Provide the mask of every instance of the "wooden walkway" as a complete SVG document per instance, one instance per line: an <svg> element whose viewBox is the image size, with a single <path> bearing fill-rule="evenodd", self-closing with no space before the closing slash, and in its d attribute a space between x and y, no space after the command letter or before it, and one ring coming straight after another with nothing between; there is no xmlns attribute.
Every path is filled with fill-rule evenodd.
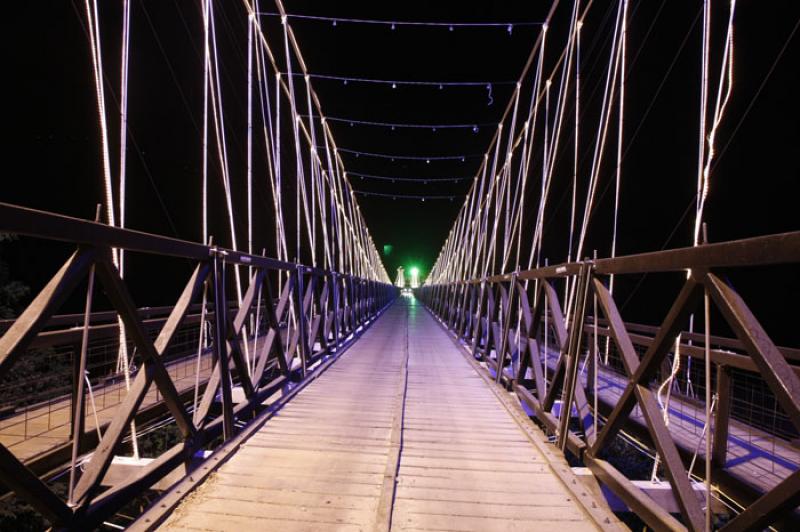
<svg viewBox="0 0 800 532"><path fill-rule="evenodd" d="M541 433L522 425L498 396L503 393L478 374L444 331L421 305L412 300L400 299L340 359L304 389L242 445L238 451L178 506L164 524L166 530L330 530L353 531L384 530L537 530L556 526L560 532L616 527L615 519L580 484L569 490L563 476L572 473L566 465L542 449Z"/></svg>

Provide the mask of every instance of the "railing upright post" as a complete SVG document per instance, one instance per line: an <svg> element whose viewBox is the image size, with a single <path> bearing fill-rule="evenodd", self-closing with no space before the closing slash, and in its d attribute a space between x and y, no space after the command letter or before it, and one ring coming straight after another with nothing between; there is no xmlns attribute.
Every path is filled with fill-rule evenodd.
<svg viewBox="0 0 800 532"><path fill-rule="evenodd" d="M486 288L486 281L484 278L481 282L477 297L477 308L476 312L473 316L474 321L472 343L471 349L473 358L477 358L477 354L482 334L482 317L484 293Z"/></svg>
<svg viewBox="0 0 800 532"><path fill-rule="evenodd" d="M340 329L339 298L339 281L337 273L335 271L331 271L330 275L331 281L333 305L333 317L334 339L334 344L338 350L340 339Z"/></svg>
<svg viewBox="0 0 800 532"><path fill-rule="evenodd" d="M500 343L500 348L497 354L497 361L496 382L500 383L504 372L503 367L506 360L506 352L508 349L508 338L511 320L511 309L513 305L516 284L517 274L513 273L511 279L511 283L508 291L505 297L504 316L504 321L502 331L502 337Z"/></svg>
<svg viewBox="0 0 800 532"><path fill-rule="evenodd" d="M307 337L305 298L304 267L298 263L295 270L296 281L295 288L296 292L295 297L297 312L297 324L298 346L301 363L301 378L305 378L306 371L308 338Z"/></svg>
<svg viewBox="0 0 800 532"><path fill-rule="evenodd" d="M581 266L577 279L576 302L570 322L569 339L565 364L565 374L562 389L562 402L560 411L557 438L557 443L560 450L564 452L568 438L569 430L569 424L575 393L575 387L579 385L578 370L583 329L585 318L586 303L591 273L591 264L584 262Z"/></svg>
<svg viewBox="0 0 800 532"><path fill-rule="evenodd" d="M93 263L89 271L83 326L80 350L74 368L75 385L73 394L71 431L72 439L71 459L68 494L68 505L74 505L74 490L76 479L75 473L85 426L85 381L91 312L94 287L95 267Z"/></svg>
<svg viewBox="0 0 800 532"><path fill-rule="evenodd" d="M731 370L727 366L717 365L716 378L717 410L713 425L714 431L712 441L713 445L712 464L717 470L726 467L728 438L732 396L731 391Z"/></svg>
<svg viewBox="0 0 800 532"><path fill-rule="evenodd" d="M227 345L227 328L226 265L222 252L212 247L213 261L214 289L214 321L215 331L213 351L220 377L223 418L223 436L226 441L234 436L234 422L230 370Z"/></svg>

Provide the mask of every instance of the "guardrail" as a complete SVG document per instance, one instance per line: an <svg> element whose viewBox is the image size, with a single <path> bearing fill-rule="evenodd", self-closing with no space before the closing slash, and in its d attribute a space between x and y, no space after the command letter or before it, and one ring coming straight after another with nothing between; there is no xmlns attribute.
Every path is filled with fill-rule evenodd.
<svg viewBox="0 0 800 532"><path fill-rule="evenodd" d="M749 504L724 526L723 530L761 529L779 519L797 520L796 508L800 502L800 469L790 471L768 490L742 487L743 479L731 474L728 467L728 442L733 404L732 369L757 375L788 425L800 432L800 372L797 349L777 348L739 294L721 275L726 269L800 263L800 231L783 234L624 257L570 263L478 279L422 287L416 291L421 300L494 375L498 383L503 382L533 411L537 420L555 436L556 445L577 457L653 529L704 529L707 515L690 482L689 460L696 461L695 471L705 469L705 457L673 439L655 388L674 371L667 358L680 335L685 338L676 348L682 355L698 360L696 367L710 363L707 381L704 370L700 382L712 382L707 398L714 393L713 423L706 423L701 440L708 429L712 441L710 463L711 481L727 485ZM611 275L669 273L681 276L683 285L660 326L653 328L627 325L606 282ZM623 430L634 430L654 448L678 505L682 522L658 505L603 457L613 439ZM704 300L713 303L737 339L721 338L682 332L690 316ZM595 392L596 377L610 370L609 353L621 378L621 393L614 403L602 405ZM548 364L548 342L558 354L552 367ZM567 283L564 306L559 298L559 283ZM596 338L608 339L604 347ZM641 413L634 423L634 410ZM589 368L584 377L580 368Z"/></svg>
<svg viewBox="0 0 800 532"><path fill-rule="evenodd" d="M0 231L73 244L78 247L0 339L0 379L6 377L64 302L84 280L89 279L79 354L73 359L70 477L66 501L26 466L5 446L0 444L0 479L57 527L81 529L92 528L178 467L197 468L198 451L212 450L234 436L240 426L253 420L273 393L310 377L332 360L370 324L396 296L396 287L370 280L240 252L178 240L0 203ZM85 435L86 399L85 373L91 329L89 315L97 279L138 356L137 368L127 393L95 446ZM154 340L147 333L146 325L112 259L112 248L159 257L175 257L189 260L195 267ZM183 440L125 478L108 486L104 479L150 387L157 390L180 431ZM213 325L206 341L214 365L203 393L192 412L178 392L163 360L196 302L208 300L209 312L202 317ZM231 268L243 266L251 272L241 304L233 312L228 307L227 288L232 282ZM76 465L88 453L92 454L82 471ZM250 326L253 318L266 325L262 331ZM252 357L244 356L252 348Z"/></svg>

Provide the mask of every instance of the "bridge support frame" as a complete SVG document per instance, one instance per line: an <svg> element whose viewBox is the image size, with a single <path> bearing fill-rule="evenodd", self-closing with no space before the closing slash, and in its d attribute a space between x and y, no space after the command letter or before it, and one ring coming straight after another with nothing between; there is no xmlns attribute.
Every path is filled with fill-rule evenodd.
<svg viewBox="0 0 800 532"><path fill-rule="evenodd" d="M687 478L687 462L694 451L674 442L650 387L686 320L705 289L738 339L711 339L735 350L709 350L716 375L719 406L709 431L713 433L712 481L739 487L743 482L726 468L726 444L731 411L730 368L736 368L760 374L795 427L800 430L800 368L787 363L785 349L776 347L737 292L718 275L730 268L800 263L800 232L796 232L660 252L564 264L442 285L424 286L417 290L417 295L461 341L469 344L471 353L497 371L496 378L509 382L521 401L531 407L540 423L557 435L558 446L573 453L653 528L685 529L665 511L659 511L648 497L601 457L613 436L624 427L654 443L688 528L702 531L706 517ZM630 331L603 280L605 275L686 272L691 274L666 317L651 339ZM620 355L627 374L627 386L620 400L606 409L607 421L598 426L599 413L592 414L588 400L593 391L576 380L583 332L592 333L599 320L605 326L598 333L608 338ZM800 504L800 473L794 472L767 493L738 489L750 506L726 525L724 530L740 530L763 527L781 518L798 525L798 515L791 510ZM520 338L519 366L510 377L504 370L508 330L506 324L513 320L513 290L517 293L521 313L517 333ZM553 283L569 277L580 295L569 323L564 320ZM556 366L549 380L541 361L542 349L541 336L553 333L560 351ZM602 315L586 321L586 296L596 296ZM442 294L463 289L478 294L474 303L466 298L442 298ZM692 358L704 359L704 349L684 344L681 353ZM628 415L637 405L643 413L644 427L636 427ZM581 422L577 431L570 428L569 419L574 404ZM551 412L559 390L564 398L558 418ZM498 358L491 358L492 330L501 331L501 338L495 338ZM452 316L467 315L475 322L464 329ZM501 296L503 310L497 314L493 305L495 288ZM533 308L528 297L528 281L534 281ZM648 347L641 359L633 344ZM543 316L550 317L548 330L542 330ZM513 288L507 297L504 282Z"/></svg>

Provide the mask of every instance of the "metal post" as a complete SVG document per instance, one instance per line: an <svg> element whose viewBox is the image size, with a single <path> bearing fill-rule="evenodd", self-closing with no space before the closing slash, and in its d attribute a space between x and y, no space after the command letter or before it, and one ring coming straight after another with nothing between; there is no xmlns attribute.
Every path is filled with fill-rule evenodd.
<svg viewBox="0 0 800 532"><path fill-rule="evenodd" d="M307 344L308 342L306 330L306 310L304 304L305 299L304 294L305 290L303 274L304 267L298 264L295 273L297 281L295 289L296 291L296 302L298 310L297 330L298 338L298 345L301 362L301 378L305 378L307 358Z"/></svg>
<svg viewBox="0 0 800 532"><path fill-rule="evenodd" d="M510 328L511 309L513 305L517 275L517 273L512 274L510 288L506 296L506 303L504 311L504 321L502 331L502 337L500 343L500 349L497 355L496 383L500 383L503 375L503 368L506 358L506 351L508 348L508 335Z"/></svg>
<svg viewBox="0 0 800 532"><path fill-rule="evenodd" d="M76 479L76 469L80 446L84 432L85 418L85 377L87 358L89 328L94 286L95 267L93 263L89 271L80 353L75 369L75 390L73 406L72 429L72 444L70 472L68 494L68 505L74 506L74 490Z"/></svg>
<svg viewBox="0 0 800 532"><path fill-rule="evenodd" d="M581 269L577 281L575 306L570 323L570 334L566 362L566 374L564 378L562 393L562 404L559 418L558 437L558 447L563 452L566 448L569 431L569 423L572 405L574 400L575 388L578 384L578 363L580 356L580 348L585 317L585 307L588 290L588 280L591 269L590 263L581 264Z"/></svg>
<svg viewBox="0 0 800 532"><path fill-rule="evenodd" d="M223 422L223 436L226 441L234 436L234 424L230 373L227 344L227 313L226 282L226 265L223 257L225 252L212 247L213 258L215 327L214 346L213 352L220 376L220 384L222 400Z"/></svg>

